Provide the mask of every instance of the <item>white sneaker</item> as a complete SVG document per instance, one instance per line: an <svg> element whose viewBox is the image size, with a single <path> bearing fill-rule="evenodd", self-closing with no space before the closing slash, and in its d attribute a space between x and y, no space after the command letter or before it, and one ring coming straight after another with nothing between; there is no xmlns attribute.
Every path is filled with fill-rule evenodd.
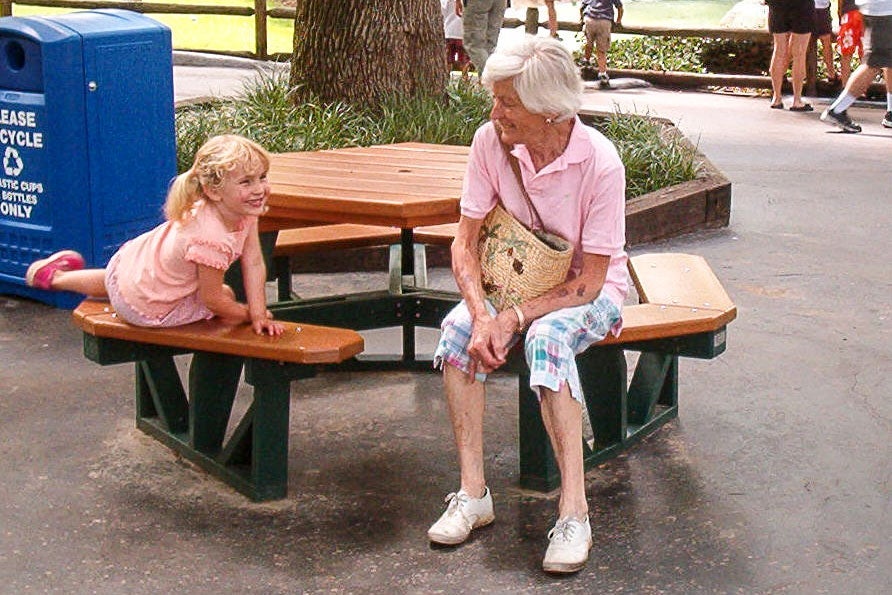
<svg viewBox="0 0 892 595"><path fill-rule="evenodd" d="M552 573L572 573L581 570L587 561L592 544L591 529L588 517L581 521L571 517L558 520L554 527L549 531L548 536L550 542L543 560L543 570Z"/></svg>
<svg viewBox="0 0 892 595"><path fill-rule="evenodd" d="M469 536L472 529L488 525L494 520L493 505L490 492L487 487L482 498L472 498L462 490L457 493L451 493L444 498L447 505L446 510L428 531L428 536L431 542L446 545L456 545L465 541Z"/></svg>

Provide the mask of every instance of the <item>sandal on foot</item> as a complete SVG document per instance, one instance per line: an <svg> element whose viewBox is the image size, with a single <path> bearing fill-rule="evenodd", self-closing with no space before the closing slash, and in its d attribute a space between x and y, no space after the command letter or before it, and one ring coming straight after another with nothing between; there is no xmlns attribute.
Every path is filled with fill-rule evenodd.
<svg viewBox="0 0 892 595"><path fill-rule="evenodd" d="M772 109L778 109L782 110L784 109L784 105L783 103L779 103L777 104L771 104L770 107Z"/></svg>
<svg viewBox="0 0 892 595"><path fill-rule="evenodd" d="M792 106L788 109L793 112L810 112L814 110L813 105L806 103L802 104L804 105L798 106Z"/></svg>

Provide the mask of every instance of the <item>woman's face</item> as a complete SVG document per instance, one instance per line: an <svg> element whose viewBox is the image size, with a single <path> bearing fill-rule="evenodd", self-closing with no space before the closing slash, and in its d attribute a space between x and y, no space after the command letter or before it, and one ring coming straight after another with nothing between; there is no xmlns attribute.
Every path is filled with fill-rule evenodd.
<svg viewBox="0 0 892 595"><path fill-rule="evenodd" d="M490 116L491 120L501 132L501 141L507 144L530 144L541 138L546 124L546 116L532 113L525 108L513 86L513 78L508 78L494 83L492 92L493 98L493 105Z"/></svg>

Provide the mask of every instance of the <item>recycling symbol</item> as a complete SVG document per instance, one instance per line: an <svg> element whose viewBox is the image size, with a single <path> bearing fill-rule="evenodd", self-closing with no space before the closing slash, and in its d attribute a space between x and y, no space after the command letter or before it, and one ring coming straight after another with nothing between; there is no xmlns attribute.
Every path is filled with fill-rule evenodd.
<svg viewBox="0 0 892 595"><path fill-rule="evenodd" d="M6 175L13 176L17 176L23 171L23 162L17 150L13 147L7 147L3 159L3 168Z"/></svg>

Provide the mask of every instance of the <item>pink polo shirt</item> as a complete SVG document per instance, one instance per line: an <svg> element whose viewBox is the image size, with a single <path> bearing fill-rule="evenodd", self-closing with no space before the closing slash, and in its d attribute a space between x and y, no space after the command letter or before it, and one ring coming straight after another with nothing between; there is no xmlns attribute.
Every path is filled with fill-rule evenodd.
<svg viewBox="0 0 892 595"><path fill-rule="evenodd" d="M545 229L562 237L574 244L574 256L571 269L573 276L581 271L582 252L610 256L610 261L602 292L621 308L628 291L627 255L625 251L625 176L624 167L613 144L599 132L584 125L577 117L565 153L536 173L525 145L515 145L511 153L517 157L527 191L542 219ZM477 130L472 145L460 203L461 215L480 220L497 204L499 195L506 209L529 227L532 223L526 203L493 124L489 122Z"/></svg>

